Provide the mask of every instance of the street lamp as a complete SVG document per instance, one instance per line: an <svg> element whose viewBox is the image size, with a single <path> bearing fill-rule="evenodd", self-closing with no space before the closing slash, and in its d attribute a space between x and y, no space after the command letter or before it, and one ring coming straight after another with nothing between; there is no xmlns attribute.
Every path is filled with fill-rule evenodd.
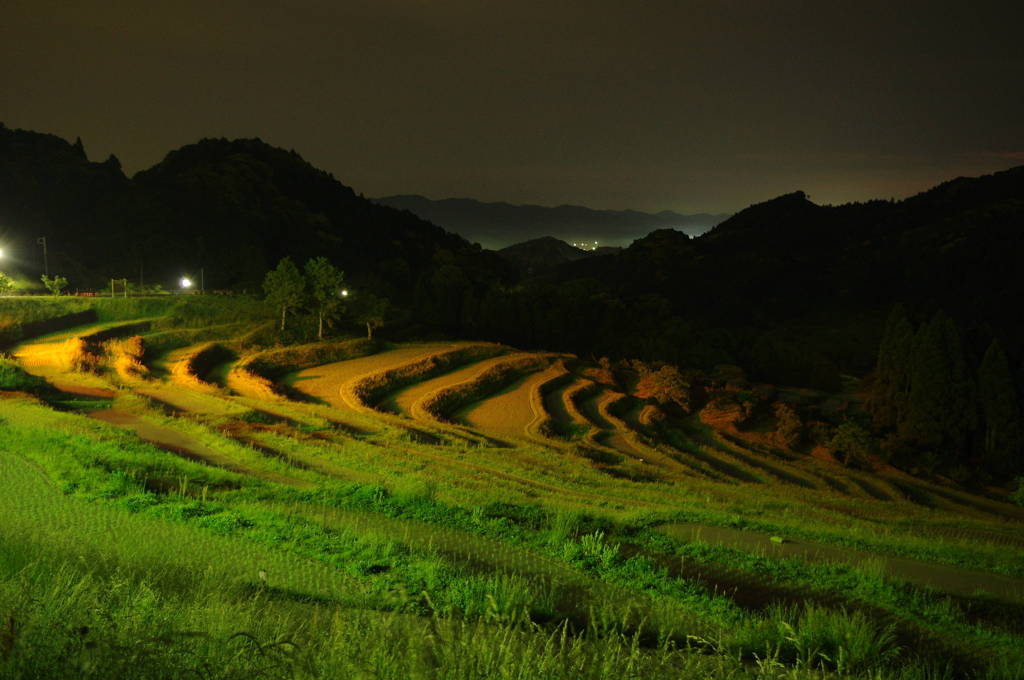
<svg viewBox="0 0 1024 680"><path fill-rule="evenodd" d="M349 295L349 291L347 289L343 289L339 291L339 295L342 297L346 297Z"/></svg>
<svg viewBox="0 0 1024 680"><path fill-rule="evenodd" d="M48 269L48 261L47 240L45 236L37 238L37 244L42 246L44 266L44 275L48 277L49 272Z"/></svg>
<svg viewBox="0 0 1024 680"><path fill-rule="evenodd" d="M188 277L182 277L179 282L182 289L188 289L192 287L193 283Z"/></svg>

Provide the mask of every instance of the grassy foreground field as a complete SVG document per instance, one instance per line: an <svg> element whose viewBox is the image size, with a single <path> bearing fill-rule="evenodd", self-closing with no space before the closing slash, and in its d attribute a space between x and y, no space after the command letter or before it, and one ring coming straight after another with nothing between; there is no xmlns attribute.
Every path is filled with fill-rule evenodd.
<svg viewBox="0 0 1024 680"><path fill-rule="evenodd" d="M11 355L0 360L0 678L1024 678L1024 534L1020 509L961 489L896 473L874 474L735 442L693 418L644 427L630 398L588 385L577 360L474 343L387 345L352 338L290 349L262 345L259 305L199 298L149 301L0 301Z"/></svg>

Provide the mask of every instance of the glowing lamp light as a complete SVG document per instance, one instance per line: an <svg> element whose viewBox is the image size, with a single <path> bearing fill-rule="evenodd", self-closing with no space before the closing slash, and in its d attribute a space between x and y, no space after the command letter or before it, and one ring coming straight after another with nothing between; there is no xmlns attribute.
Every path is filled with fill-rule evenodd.
<svg viewBox="0 0 1024 680"><path fill-rule="evenodd" d="M188 277L182 277L180 280L180 287L186 289L192 287L193 283Z"/></svg>
<svg viewBox="0 0 1024 680"><path fill-rule="evenodd" d="M342 297L346 297L349 295L349 291L347 289L343 289L339 291L339 295Z"/></svg>

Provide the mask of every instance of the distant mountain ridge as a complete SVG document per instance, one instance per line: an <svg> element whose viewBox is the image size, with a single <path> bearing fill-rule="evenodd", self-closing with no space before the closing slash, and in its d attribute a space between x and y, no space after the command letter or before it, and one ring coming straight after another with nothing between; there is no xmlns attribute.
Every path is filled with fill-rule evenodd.
<svg viewBox="0 0 1024 680"><path fill-rule="evenodd" d="M408 211L419 217L459 234L468 240L481 243L485 248L496 249L546 236L551 236L570 243L589 243L597 241L599 245L624 246L656 229L672 228L694 236L700 235L728 218L728 214L702 214L684 215L668 210L655 213L649 213L633 210L600 210L574 205L551 207L535 205L516 205L504 202L484 202L467 198L453 198L434 200L418 195L395 195L370 200L385 206Z"/></svg>

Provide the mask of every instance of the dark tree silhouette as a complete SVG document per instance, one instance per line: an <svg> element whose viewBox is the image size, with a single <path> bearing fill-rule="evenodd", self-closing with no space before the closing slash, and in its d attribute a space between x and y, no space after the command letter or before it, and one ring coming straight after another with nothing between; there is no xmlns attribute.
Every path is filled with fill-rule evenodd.
<svg viewBox="0 0 1024 680"><path fill-rule="evenodd" d="M984 422L984 457L987 467L999 473L1015 473L1024 469L1024 432L1022 432L1020 400L1013 382L1009 362L998 340L993 340L983 358L978 372L978 389L980 409Z"/></svg>
<svg viewBox="0 0 1024 680"><path fill-rule="evenodd" d="M285 331L287 314L299 308L305 300L306 283L301 273L290 258L286 257L280 260L276 268L265 275L263 286L267 301L280 311L280 331Z"/></svg>
<svg viewBox="0 0 1024 680"><path fill-rule="evenodd" d="M919 330L915 343L909 382L909 394L907 414L900 424L900 431L903 436L923 448L932 450L943 459L950 461L966 457L970 450L970 438L977 426L976 385L967 363L959 332L955 324L946 314L940 311Z"/></svg>
<svg viewBox="0 0 1024 680"><path fill-rule="evenodd" d="M324 257L316 257L307 261L304 267L306 287L317 318L317 339L323 339L325 321L329 324L344 307L343 291L344 273L335 267Z"/></svg>
<svg viewBox="0 0 1024 680"><path fill-rule="evenodd" d="M895 427L902 419L906 411L909 394L910 369L914 352L914 331L907 317L905 308L897 303L890 312L879 348L875 376L874 386L868 406L877 425L883 427Z"/></svg>

